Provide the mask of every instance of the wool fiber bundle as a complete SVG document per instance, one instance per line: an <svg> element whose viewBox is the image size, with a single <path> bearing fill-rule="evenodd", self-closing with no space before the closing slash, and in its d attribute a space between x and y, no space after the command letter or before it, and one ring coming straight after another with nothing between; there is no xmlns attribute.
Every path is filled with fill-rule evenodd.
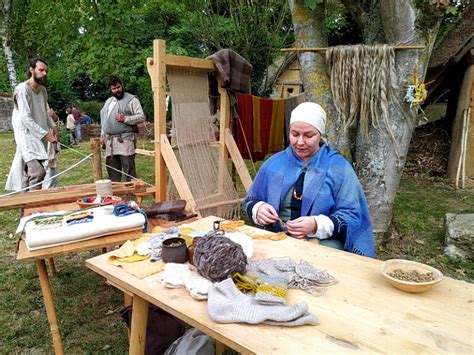
<svg viewBox="0 0 474 355"><path fill-rule="evenodd" d="M223 236L224 231L217 231L208 233L197 242L194 252L193 262L199 273L206 278L214 282L222 281L236 273L245 274L247 263L247 258L243 250L242 246Z"/></svg>

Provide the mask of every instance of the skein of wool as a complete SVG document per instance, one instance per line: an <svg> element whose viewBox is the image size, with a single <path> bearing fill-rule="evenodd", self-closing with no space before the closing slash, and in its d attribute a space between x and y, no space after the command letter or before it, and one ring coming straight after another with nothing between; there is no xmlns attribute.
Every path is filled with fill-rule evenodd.
<svg viewBox="0 0 474 355"><path fill-rule="evenodd" d="M242 246L223 236L224 231L215 231L207 234L197 242L194 252L193 262L199 273L206 278L214 282L221 281L231 276L235 273L245 274L247 262L247 258L243 250Z"/></svg>

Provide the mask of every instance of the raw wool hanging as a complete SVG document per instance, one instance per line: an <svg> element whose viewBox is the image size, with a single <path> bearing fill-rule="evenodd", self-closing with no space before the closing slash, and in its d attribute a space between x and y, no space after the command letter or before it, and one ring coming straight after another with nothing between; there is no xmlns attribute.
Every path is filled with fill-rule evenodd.
<svg viewBox="0 0 474 355"><path fill-rule="evenodd" d="M201 275L213 282L218 282L230 277L235 273L246 274L247 258L243 250L242 246L223 236L225 231L215 231L209 233L204 236L197 242L194 250L193 263Z"/></svg>
<svg viewBox="0 0 474 355"><path fill-rule="evenodd" d="M167 74L172 105L172 124L174 135L172 142L176 144L179 153L178 158L184 175L198 206L226 201L237 201L239 196L226 166L221 173L222 181L219 181L219 150L210 146L210 142L216 141L213 135L211 118L208 101L208 72L195 70L178 70L168 69ZM239 202L228 205L222 205L214 208L200 209L201 216L216 215L225 219L234 219L239 217L240 209Z"/></svg>
<svg viewBox="0 0 474 355"><path fill-rule="evenodd" d="M394 100L398 90L397 86L394 47L383 45L355 45L351 46L342 46L330 47L326 53L326 61L331 79L331 88L336 109L342 121L345 130L354 126L359 117L359 130L363 133L364 137L368 137L369 125L376 129L380 126L379 120L380 112L385 127L391 138L395 142L390 122L389 107L390 102Z"/></svg>

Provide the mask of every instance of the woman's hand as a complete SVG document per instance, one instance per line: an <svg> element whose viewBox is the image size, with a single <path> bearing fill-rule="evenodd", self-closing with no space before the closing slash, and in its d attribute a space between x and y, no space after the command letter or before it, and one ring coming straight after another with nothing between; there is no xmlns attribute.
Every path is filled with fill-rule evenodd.
<svg viewBox="0 0 474 355"><path fill-rule="evenodd" d="M258 209L256 214L256 218L259 225L266 225L274 223L279 220L279 218L278 214L272 205L271 205L267 203L263 203Z"/></svg>
<svg viewBox="0 0 474 355"><path fill-rule="evenodd" d="M299 218L292 220L286 222L286 226L290 234L294 237L299 239L309 234L312 234L316 232L318 227L315 218L311 217L299 217Z"/></svg>

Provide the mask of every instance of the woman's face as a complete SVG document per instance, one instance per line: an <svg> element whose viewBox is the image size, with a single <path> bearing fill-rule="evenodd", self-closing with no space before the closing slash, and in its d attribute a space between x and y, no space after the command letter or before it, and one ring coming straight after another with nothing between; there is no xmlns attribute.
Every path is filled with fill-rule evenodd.
<svg viewBox="0 0 474 355"><path fill-rule="evenodd" d="M313 126L307 123L303 122L294 122L290 127L289 137L290 141L290 145L294 148L295 153L305 162L306 162L316 153L319 148L321 137L320 132Z"/></svg>

